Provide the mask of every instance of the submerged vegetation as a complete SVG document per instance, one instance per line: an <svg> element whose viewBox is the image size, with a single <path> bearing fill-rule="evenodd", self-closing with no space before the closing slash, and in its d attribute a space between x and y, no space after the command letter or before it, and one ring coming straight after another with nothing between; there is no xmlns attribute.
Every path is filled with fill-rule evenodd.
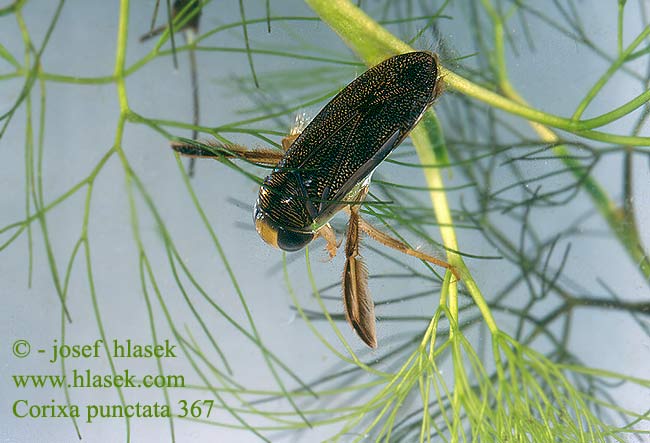
<svg viewBox="0 0 650 443"><path fill-rule="evenodd" d="M60 0L40 40L35 41L27 19L36 2L17 1L0 9L0 20L17 24L24 51L0 41L0 85L13 92L11 104L0 109L0 137L16 125L24 131L24 214L10 213L14 220L0 227L0 255L27 247L28 284L43 274L33 263L45 263L60 304L60 343L69 342L70 321L83 314L68 302L72 283L84 280L97 333L107 344L117 331L102 310L107 302L100 282L110 277L111 267L95 262L94 213L110 196L94 190L104 175L122 179L126 215L101 223L130 223L133 247L126 258L138 272L134 286L152 342L166 334L175 338L192 387L160 390L167 405L198 391L220 411L212 417L168 418L169 440L177 440L178 427L236 429L266 441L308 441L583 442L644 441L648 438L650 409L640 408L624 394L650 395L650 378L607 360L607 343L580 321L584 310L606 322L608 313L617 318L603 328L629 328L643 361L648 361L650 290L649 228L638 214L650 207L648 188L650 51L649 11L642 1L618 1L606 26L617 39L614 47L603 47L580 2L544 2L513 0L415 2L326 0L306 0L311 16L276 15L281 2L260 2L253 17L246 1L232 2L240 17L228 23L210 18L209 10L226 6L203 0L201 22L184 41L168 27L139 59L129 56L136 42L129 34L145 33L149 27L131 21L136 1L120 0L113 72L87 77L53 73L44 61L63 13L70 5ZM189 131L224 142L278 147L286 126L300 110L321 106L358 72L388 57L417 48L438 51L446 91L411 134L412 146L398 149L372 183L369 201L361 207L364 218L404 241L436 251L460 272L460 280L423 262L407 259L366 241L363 254L382 258L370 271L371 285L380 282L384 290L373 291L381 328L379 351L359 350L341 312L339 275L319 275L309 254L284 256L267 267L283 277L284 289L314 344L300 355L328 362L308 372L299 364L287 362L286 343L267 340L242 281L240 255L227 248L205 200L177 157L177 178L197 224L190 229L167 222L164 199L144 179L129 132L133 128L155 134L161 146ZM128 82L150 69L171 69L171 56L182 67L185 52L199 74L201 92L212 80L195 58L240 53L249 68L226 81L249 100L232 114L245 116L240 121L199 123L197 108L184 119L163 119L135 111ZM70 170L75 184L53 196L48 190L47 150L81 149L69 135L70 146L52 146L46 134L49 83L79 88L112 84L118 105L113 138L85 147L98 154L91 168ZM581 94L571 113L541 110L523 97L546 95L536 90L554 63L539 35L552 35L554 44L576 47L575 62L597 66L592 82L576 85L555 78L558 103L574 88ZM70 245L58 241L57 209L80 197L74 222L81 227ZM209 254L218 258L218 291L234 294L238 304L215 295L214 275L186 244L189 230ZM326 24L355 55L311 41L308 32ZM256 184L266 171L246 162L224 158L213 168L232 168ZM539 78L517 91L514 66L537 65ZM575 336L588 334L603 364L587 362ZM247 353L260 364L253 382L232 361ZM173 15L173 29L182 29L199 12L190 5ZM450 24L468 34L461 53L449 31ZM125 440L132 440L138 420L124 419ZM267 68L260 56L271 66L276 59L297 61L297 67ZM616 275L598 274L617 255ZM607 88L622 82L628 86L612 100ZM387 178L392 167L415 181ZM222 46L220 35L232 35L239 45ZM274 40L279 28L290 36L289 44ZM157 360L157 373L170 373L166 360ZM120 403L133 395L117 388ZM71 420L78 434L91 431ZM76 392L66 391L66 400L74 404ZM114 374L120 362L108 359ZM286 99L279 103L265 88ZM160 16L171 5L161 1Z"/></svg>

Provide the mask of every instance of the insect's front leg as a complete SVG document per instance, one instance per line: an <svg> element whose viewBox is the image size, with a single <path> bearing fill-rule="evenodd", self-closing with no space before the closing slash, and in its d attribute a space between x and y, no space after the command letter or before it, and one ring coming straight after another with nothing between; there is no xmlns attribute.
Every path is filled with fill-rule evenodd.
<svg viewBox="0 0 650 443"><path fill-rule="evenodd" d="M225 144L215 141L200 142L196 141L186 142L179 142L175 141L170 144L173 150L184 156L194 158L209 158L214 159L229 158L242 159L259 165L274 166L281 160L284 155L282 151L275 149L250 149L242 145L230 144Z"/></svg>
<svg viewBox="0 0 650 443"><path fill-rule="evenodd" d="M336 256L338 248L341 244L337 241L335 232L329 223L326 224L317 231L317 236L323 238L326 242L326 249L328 252L330 260Z"/></svg>
<svg viewBox="0 0 650 443"><path fill-rule="evenodd" d="M301 133L291 133L282 139L281 143L282 147L285 152L290 148L293 143L298 137Z"/></svg>

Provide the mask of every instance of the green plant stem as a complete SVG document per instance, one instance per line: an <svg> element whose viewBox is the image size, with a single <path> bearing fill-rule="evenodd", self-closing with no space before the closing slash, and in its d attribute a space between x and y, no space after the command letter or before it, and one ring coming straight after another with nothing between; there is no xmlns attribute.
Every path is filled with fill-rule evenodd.
<svg viewBox="0 0 650 443"><path fill-rule="evenodd" d="M635 144L641 146L650 146L650 137L618 135L595 131L589 129L610 123L632 112L647 102L650 98L650 91L646 91L627 103L612 111L592 119L576 121L553 115L534 109L505 97L476 84L442 67L441 73L447 86L461 93L484 102L491 106L524 118L530 121L568 131L574 134L588 139L617 144Z"/></svg>
<svg viewBox="0 0 650 443"><path fill-rule="evenodd" d="M129 0L120 0L120 12L118 28L117 42L115 63L114 72L114 77L116 82L121 114L123 118L128 115L129 109L125 81L125 70L126 48L128 37L129 5ZM116 140L116 147L122 156L120 144L120 140Z"/></svg>
<svg viewBox="0 0 650 443"><path fill-rule="evenodd" d="M460 254L453 251L459 251L453 220L445 191L429 191L430 196L441 234L443 244L447 250L447 257L450 264L458 269L465 284L484 318L489 329L494 333L498 331L497 325L485 300L476 283L473 279ZM427 133L421 123L412 131L411 135L421 164L436 164L437 160L430 146ZM445 189L440 168L424 168L423 172L428 185L431 189ZM450 321L458 322L458 303L456 290L449 290L449 299ZM430 109L432 117L437 125L437 120ZM454 328L450 328L452 336ZM439 139L442 140L442 134Z"/></svg>

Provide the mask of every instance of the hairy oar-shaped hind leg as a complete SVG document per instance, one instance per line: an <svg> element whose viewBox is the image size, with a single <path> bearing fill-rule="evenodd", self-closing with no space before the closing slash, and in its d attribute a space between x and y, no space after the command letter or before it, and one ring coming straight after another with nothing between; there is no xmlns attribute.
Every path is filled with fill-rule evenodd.
<svg viewBox="0 0 650 443"><path fill-rule="evenodd" d="M447 269L453 274L457 281L461 280L460 274L458 272L452 265L444 261L411 248L402 242L392 237L376 228L366 221L359 217L359 228L374 240L382 244L405 254L415 257L433 264Z"/></svg>
<svg viewBox="0 0 650 443"><path fill-rule="evenodd" d="M266 148L253 150L241 145L233 144L225 144L214 140L201 142L196 140L186 141L175 141L171 142L172 149L182 155L192 159L197 158L210 158L214 159L225 158L237 158L261 165L270 166L275 166L283 158L284 154L298 137L306 125L306 120L303 115L297 115L296 121L289 134L281 140L282 151ZM330 251L330 235L326 236L322 235L328 242L328 251Z"/></svg>
<svg viewBox="0 0 650 443"><path fill-rule="evenodd" d="M283 158L284 152L274 149L258 149L252 150L242 145L224 144L216 141L200 142L195 141L189 142L177 142L175 141L171 143L172 149L182 155L193 158L209 158L213 159L228 158L242 159L259 165L274 166Z"/></svg>
<svg viewBox="0 0 650 443"><path fill-rule="evenodd" d="M346 318L348 322L362 340L371 348L377 348L377 340L375 330L375 322L374 305L368 289L368 274L367 269L359 253L359 229L360 225L359 206L355 205L349 207L350 218L348 226L345 250L346 259L342 282L343 290L343 298Z"/></svg>
<svg viewBox="0 0 650 443"><path fill-rule="evenodd" d="M180 154L192 158L207 158L218 159L222 157L229 158L240 158L257 164L269 166L274 166L281 160L285 153L299 136L307 123L303 115L297 115L296 121L289 134L281 140L282 151L271 149L259 149L251 150L242 145L230 144L225 144L215 141L211 141L201 142L197 141L185 142L175 141L171 143L171 147ZM331 257L333 257L330 240L333 235L333 231L321 235L328 243L327 247Z"/></svg>

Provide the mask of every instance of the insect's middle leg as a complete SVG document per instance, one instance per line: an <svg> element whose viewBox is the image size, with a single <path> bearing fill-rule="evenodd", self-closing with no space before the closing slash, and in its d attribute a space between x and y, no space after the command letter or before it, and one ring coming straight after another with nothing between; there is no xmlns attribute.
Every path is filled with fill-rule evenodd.
<svg viewBox="0 0 650 443"><path fill-rule="evenodd" d="M408 255L415 257L441 267L448 269L458 281L461 280L460 274L458 272L452 265L442 260L411 248L402 242L381 231L373 226L362 218L359 216L359 228L370 237L374 240L386 246Z"/></svg>

